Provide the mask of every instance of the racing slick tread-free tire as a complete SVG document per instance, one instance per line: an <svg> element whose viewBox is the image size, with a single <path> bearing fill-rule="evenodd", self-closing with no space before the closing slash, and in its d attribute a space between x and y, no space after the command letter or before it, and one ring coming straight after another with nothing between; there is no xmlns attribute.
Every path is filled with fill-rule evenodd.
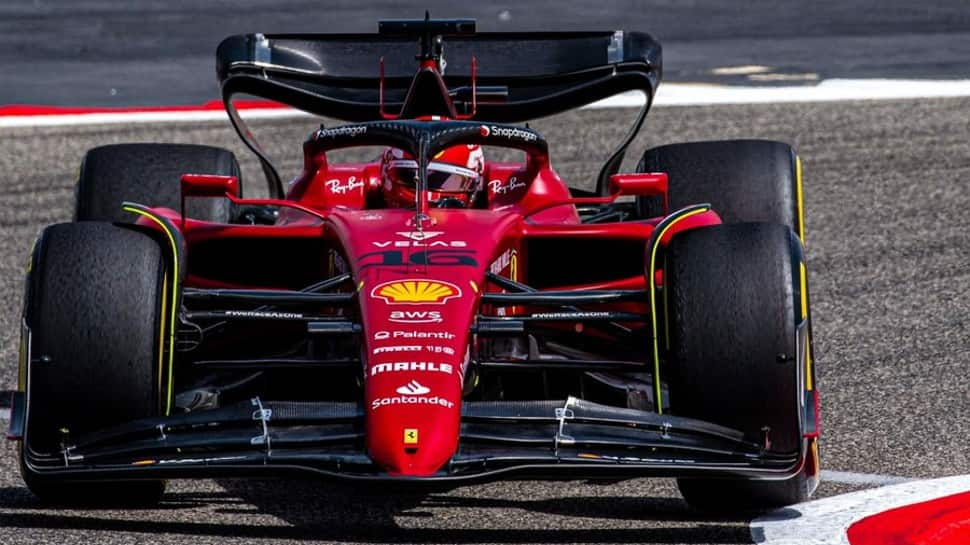
<svg viewBox="0 0 970 545"><path fill-rule="evenodd" d="M797 193L797 158L791 147L785 143L765 140L725 140L671 144L649 149L644 153L637 167L637 172L665 172L668 176L668 195L670 210L674 211L693 204L709 203L724 223L759 222L778 223L792 228L796 233L800 233ZM662 201L659 197L637 197L638 216L646 218L663 216Z"/></svg>
<svg viewBox="0 0 970 545"><path fill-rule="evenodd" d="M159 391L159 333L166 261L157 241L138 228L103 222L63 223L46 228L39 240L29 278L24 318L31 329L31 364L28 382L29 407L26 437L22 448L43 453L59 452L65 429L69 441L75 441L81 434L136 419L157 416L162 412ZM43 500L56 503L150 503L159 499L164 489L163 481L141 481L66 483L26 468L26 453L21 453L22 474L28 487Z"/></svg>
<svg viewBox="0 0 970 545"><path fill-rule="evenodd" d="M770 453L787 454L799 452L802 446L799 398L799 374L797 354L795 303L798 266L793 248L798 242L795 233L783 225L764 223L746 223L703 228L682 233L673 238L667 253L668 300L670 321L670 360L665 370L670 386L671 409L675 414L712 422L742 431L748 440L762 445L767 428ZM678 479L678 485L686 501L697 508L722 510L759 509L795 503L808 499L805 471L785 480L723 479Z"/></svg>
<svg viewBox="0 0 970 545"><path fill-rule="evenodd" d="M164 207L176 210L180 208L180 177L186 173L235 176L241 180L239 165L233 153L221 148L200 145L142 143L109 145L89 150L82 161L76 192L75 220L130 222L133 217L121 208L123 201L129 201L153 207ZM187 217L212 222L227 223L231 217L231 203L225 198L191 198L186 201Z"/></svg>

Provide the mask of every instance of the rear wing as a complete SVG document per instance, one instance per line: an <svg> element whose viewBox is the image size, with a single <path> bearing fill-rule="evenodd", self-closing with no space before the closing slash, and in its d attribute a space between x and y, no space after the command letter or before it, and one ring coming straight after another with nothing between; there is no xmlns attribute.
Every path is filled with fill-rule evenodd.
<svg viewBox="0 0 970 545"><path fill-rule="evenodd" d="M474 113L473 119L500 122L519 122L558 113L632 89L645 92L649 103L661 78L661 47L649 34L638 32L602 31L592 32L483 33L448 37L444 47L443 80L457 110L468 115ZM217 72L226 102L235 94L243 93L279 101L308 112L348 121L381 120L383 112L399 113L415 73L415 40L411 37L385 34L253 34L232 36L222 41L217 50ZM474 94L477 98L476 108L471 107ZM473 78L477 93L472 93Z"/></svg>

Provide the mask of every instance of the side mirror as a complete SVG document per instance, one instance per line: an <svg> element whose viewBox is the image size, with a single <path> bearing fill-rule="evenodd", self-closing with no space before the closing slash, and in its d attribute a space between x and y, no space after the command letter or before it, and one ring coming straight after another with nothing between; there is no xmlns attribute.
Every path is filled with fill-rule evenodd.
<svg viewBox="0 0 970 545"><path fill-rule="evenodd" d="M237 177L231 176L200 174L183 174L180 181L182 227L184 228L185 220L185 197L220 197L239 198L239 181Z"/></svg>
<svg viewBox="0 0 970 545"><path fill-rule="evenodd" d="M237 177L231 176L200 174L184 174L181 178L181 194L183 198L186 197L222 197L228 195L238 199L239 193L239 182Z"/></svg>
<svg viewBox="0 0 970 545"><path fill-rule="evenodd" d="M668 184L668 178L666 173L635 173L631 174L615 174L610 177L610 192L617 196L652 196L661 197L663 201L663 209L665 215L669 213Z"/></svg>

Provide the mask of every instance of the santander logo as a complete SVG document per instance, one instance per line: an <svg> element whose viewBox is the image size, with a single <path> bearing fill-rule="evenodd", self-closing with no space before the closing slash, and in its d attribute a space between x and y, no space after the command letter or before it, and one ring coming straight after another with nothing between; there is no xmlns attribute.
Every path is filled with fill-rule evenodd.
<svg viewBox="0 0 970 545"><path fill-rule="evenodd" d="M406 384L396 389L396 393L403 395L423 395L428 393L432 390L413 380Z"/></svg>

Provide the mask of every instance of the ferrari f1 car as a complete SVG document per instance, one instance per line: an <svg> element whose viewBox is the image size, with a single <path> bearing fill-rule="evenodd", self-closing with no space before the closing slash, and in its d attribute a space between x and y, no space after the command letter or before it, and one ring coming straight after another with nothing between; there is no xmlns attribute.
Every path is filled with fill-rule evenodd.
<svg viewBox="0 0 970 545"><path fill-rule="evenodd" d="M237 159L226 150L196 145L136 144L92 148L82 162L76 197L76 221L46 227L29 258L18 384L9 437L21 441L21 470L28 487L42 498L158 498L167 478L296 475L379 482L453 484L487 479L675 477L689 504L761 507L803 501L818 484L818 400L813 368L799 160L787 144L757 140L680 143L647 150L634 173L617 173L626 149L642 124L661 78L661 47L647 34L635 32L476 33L473 20L382 21L376 35L238 35L220 43L216 67L230 121L262 165L270 197L245 199ZM629 91L641 91L647 99L627 138L594 179L570 188L554 171L546 139L523 122ZM237 113L232 98L243 92L350 123L316 129L303 144L304 168L287 186ZM339 149L376 146L377 160L358 163L334 162ZM497 149L515 160L495 161L484 155Z"/></svg>

